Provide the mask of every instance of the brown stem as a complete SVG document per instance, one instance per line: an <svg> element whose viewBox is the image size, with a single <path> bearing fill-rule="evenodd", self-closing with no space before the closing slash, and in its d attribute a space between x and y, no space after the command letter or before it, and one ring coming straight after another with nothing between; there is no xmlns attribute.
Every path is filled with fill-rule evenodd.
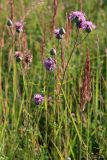
<svg viewBox="0 0 107 160"><path fill-rule="evenodd" d="M54 11L52 21L52 32L51 30L52 34L51 32L52 36L55 28L55 21L57 14L58 2L58 0L54 0L53 3L54 7Z"/></svg>

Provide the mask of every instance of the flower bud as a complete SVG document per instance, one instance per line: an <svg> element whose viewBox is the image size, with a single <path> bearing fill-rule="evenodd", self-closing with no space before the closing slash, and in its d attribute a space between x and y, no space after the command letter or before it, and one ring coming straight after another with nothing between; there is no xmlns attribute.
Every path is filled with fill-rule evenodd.
<svg viewBox="0 0 107 160"><path fill-rule="evenodd" d="M12 26L13 24L13 22L9 19L8 18L7 24L8 26Z"/></svg>
<svg viewBox="0 0 107 160"><path fill-rule="evenodd" d="M54 48L53 47L50 51L50 54L53 55L51 56L56 55L56 49Z"/></svg>

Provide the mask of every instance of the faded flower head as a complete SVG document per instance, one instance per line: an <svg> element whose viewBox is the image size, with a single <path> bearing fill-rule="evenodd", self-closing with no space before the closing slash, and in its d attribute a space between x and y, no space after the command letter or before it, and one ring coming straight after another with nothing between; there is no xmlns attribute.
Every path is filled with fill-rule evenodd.
<svg viewBox="0 0 107 160"><path fill-rule="evenodd" d="M56 55L56 49L54 48L53 47L50 51L50 54L53 55L51 56Z"/></svg>
<svg viewBox="0 0 107 160"><path fill-rule="evenodd" d="M49 58L45 60L44 63L45 67L48 71L52 71L55 70L56 66L56 65L55 61L51 58Z"/></svg>
<svg viewBox="0 0 107 160"><path fill-rule="evenodd" d="M14 25L13 24L12 20L10 19L7 20L7 25L10 26Z"/></svg>
<svg viewBox="0 0 107 160"><path fill-rule="evenodd" d="M85 21L81 24L81 28L87 32L91 32L92 30L96 28L96 26L90 21Z"/></svg>
<svg viewBox="0 0 107 160"><path fill-rule="evenodd" d="M31 63L33 58L32 54L28 53L30 54L25 55L25 62L27 63Z"/></svg>
<svg viewBox="0 0 107 160"><path fill-rule="evenodd" d="M62 39L64 34L65 34L65 29L63 28L57 28L59 29L55 29L54 32L57 39Z"/></svg>
<svg viewBox="0 0 107 160"><path fill-rule="evenodd" d="M86 20L85 15L83 12L77 11L73 11L75 12L71 12L69 16L69 18L71 21L76 23L78 28L79 27L81 26L79 26L80 24L80 23L84 22Z"/></svg>
<svg viewBox="0 0 107 160"><path fill-rule="evenodd" d="M23 60L23 55L21 51L16 51L15 53L16 61L19 62Z"/></svg>
<svg viewBox="0 0 107 160"><path fill-rule="evenodd" d="M17 33L23 32L23 23L21 22L15 22L15 26L16 32L19 32Z"/></svg>
<svg viewBox="0 0 107 160"><path fill-rule="evenodd" d="M33 98L34 101L36 105L38 105L42 104L43 100L44 102L44 97L40 94L35 94Z"/></svg>

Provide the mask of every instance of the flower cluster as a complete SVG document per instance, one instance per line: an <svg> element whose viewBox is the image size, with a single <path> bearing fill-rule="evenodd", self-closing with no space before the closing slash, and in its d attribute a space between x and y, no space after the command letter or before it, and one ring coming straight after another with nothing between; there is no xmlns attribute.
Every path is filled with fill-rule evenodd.
<svg viewBox="0 0 107 160"><path fill-rule="evenodd" d="M77 28L80 28L84 30L89 33L90 32L97 27L90 21L86 20L86 17L84 13L79 11L73 11L75 12L71 12L69 16L69 18L72 22L76 23Z"/></svg>
<svg viewBox="0 0 107 160"><path fill-rule="evenodd" d="M29 65L32 61L33 57L31 53L29 53L25 52L25 53L20 51L16 51L15 54L16 61L18 62L22 61Z"/></svg>
<svg viewBox="0 0 107 160"><path fill-rule="evenodd" d="M15 32L21 33L19 32L23 32L23 28L24 26L23 22L18 21L14 23L13 23L11 19L9 19L7 20L7 24L9 27L13 26L11 27L15 27L13 28L17 31Z"/></svg>
<svg viewBox="0 0 107 160"><path fill-rule="evenodd" d="M70 13L69 18L73 23L76 23L77 28L80 28L84 30L89 33L90 32L94 29L95 29L95 25L90 21L87 21L86 18L85 14L79 11L75 11L75 12ZM46 70L50 71L54 71L56 68L56 63L55 59L56 53L56 49L54 48L53 47L50 51L50 55L54 57L45 59L44 64L44 65L46 69ZM59 40L62 39L65 33L65 29L63 28L57 28L59 29L55 29L54 33L56 38ZM35 94L33 99L36 105L38 105L42 104L43 100L44 102L44 97L40 94ZM69 156L68 159L70 159Z"/></svg>

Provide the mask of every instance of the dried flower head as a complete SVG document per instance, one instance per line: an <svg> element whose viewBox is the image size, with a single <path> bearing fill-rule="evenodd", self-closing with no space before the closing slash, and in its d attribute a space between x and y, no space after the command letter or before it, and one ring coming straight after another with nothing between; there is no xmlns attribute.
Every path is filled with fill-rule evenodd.
<svg viewBox="0 0 107 160"><path fill-rule="evenodd" d="M81 23L81 28L87 32L91 32L92 30L96 28L96 26L90 21L85 21Z"/></svg>
<svg viewBox="0 0 107 160"><path fill-rule="evenodd" d="M23 55L21 51L16 51L15 53L16 61L19 62L23 60Z"/></svg>
<svg viewBox="0 0 107 160"><path fill-rule="evenodd" d="M16 32L21 33L19 32L23 32L23 23L21 22L15 22L15 26L14 24L16 31Z"/></svg>
<svg viewBox="0 0 107 160"><path fill-rule="evenodd" d="M28 53L30 54L26 54L25 57L25 62L29 64L31 63L33 58L32 54Z"/></svg>
<svg viewBox="0 0 107 160"><path fill-rule="evenodd" d="M51 56L56 55L56 49L54 48L53 47L50 51L50 54L53 55Z"/></svg>
<svg viewBox="0 0 107 160"><path fill-rule="evenodd" d="M55 62L52 58L49 58L44 61L45 68L49 71L54 71L56 67L56 63Z"/></svg>
<svg viewBox="0 0 107 160"><path fill-rule="evenodd" d="M40 94L35 94L33 98L34 101L36 105L38 105L42 104L43 100L44 102L44 97Z"/></svg>

